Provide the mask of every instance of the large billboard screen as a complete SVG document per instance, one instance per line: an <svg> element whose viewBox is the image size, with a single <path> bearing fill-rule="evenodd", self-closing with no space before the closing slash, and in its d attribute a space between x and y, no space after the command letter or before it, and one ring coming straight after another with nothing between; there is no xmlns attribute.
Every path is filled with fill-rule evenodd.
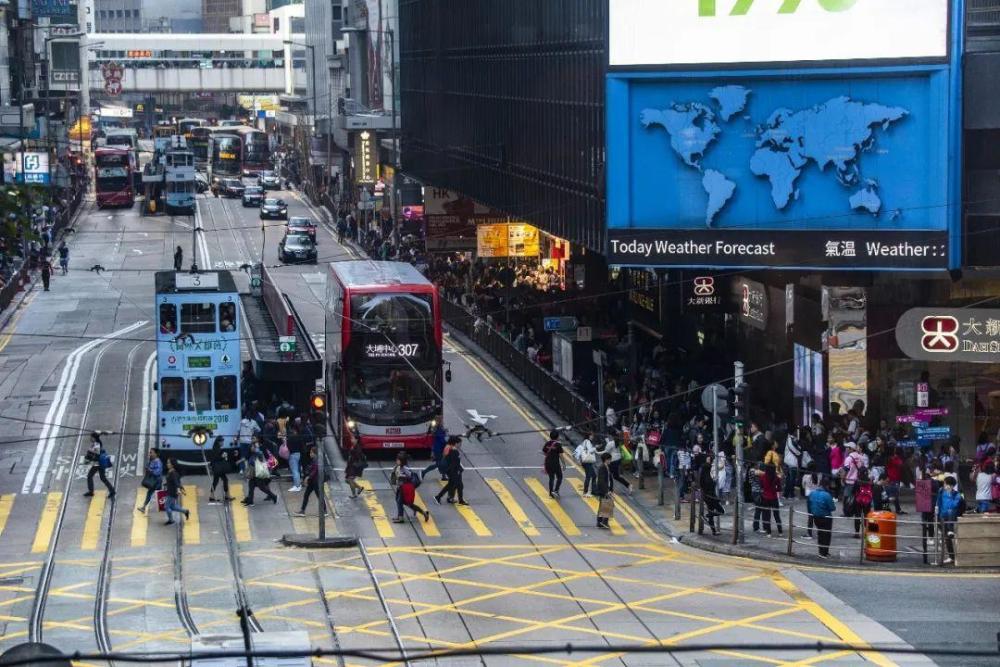
<svg viewBox="0 0 1000 667"><path fill-rule="evenodd" d="M611 67L674 66L702 66L712 64L814 62L902 59L943 59L948 56L949 0L610 0L609 58Z"/></svg>
<svg viewBox="0 0 1000 667"><path fill-rule="evenodd" d="M950 69L945 65L846 71L806 70L786 71L612 74L608 80L608 216L610 261L615 264L646 265L815 268L876 268L941 269L949 264L949 229L956 212L951 204L951 126L961 121L949 100Z"/></svg>

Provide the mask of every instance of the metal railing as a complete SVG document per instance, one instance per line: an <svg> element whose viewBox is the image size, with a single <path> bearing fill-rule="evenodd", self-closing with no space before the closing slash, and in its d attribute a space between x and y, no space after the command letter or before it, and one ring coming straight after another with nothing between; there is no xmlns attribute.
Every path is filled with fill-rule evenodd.
<svg viewBox="0 0 1000 667"><path fill-rule="evenodd" d="M973 35L1000 35L1000 0L968 0L966 11L966 23L969 33Z"/></svg>

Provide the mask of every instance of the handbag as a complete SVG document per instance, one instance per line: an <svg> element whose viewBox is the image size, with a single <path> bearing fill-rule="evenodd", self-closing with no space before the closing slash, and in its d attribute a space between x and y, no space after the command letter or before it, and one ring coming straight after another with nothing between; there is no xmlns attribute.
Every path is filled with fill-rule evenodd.
<svg viewBox="0 0 1000 667"><path fill-rule="evenodd" d="M278 453L279 457L287 461L290 455L290 451L286 442L283 441L279 448Z"/></svg>
<svg viewBox="0 0 1000 667"><path fill-rule="evenodd" d="M147 472L144 476L141 482L141 486L147 489L152 490L159 488L159 478L154 475L150 472Z"/></svg>
<svg viewBox="0 0 1000 667"><path fill-rule="evenodd" d="M609 494L600 499L598 507L598 517L604 519L609 519L613 518L614 512L614 497Z"/></svg>
<svg viewBox="0 0 1000 667"><path fill-rule="evenodd" d="M278 466L278 462L274 455L267 451L266 462L266 467L269 472L275 470Z"/></svg>
<svg viewBox="0 0 1000 667"><path fill-rule="evenodd" d="M165 508L167 496L167 492L164 490L157 490L155 494L157 508L159 512L165 511Z"/></svg>
<svg viewBox="0 0 1000 667"><path fill-rule="evenodd" d="M596 454L592 451L584 451L581 456L581 464L596 464Z"/></svg>
<svg viewBox="0 0 1000 667"><path fill-rule="evenodd" d="M628 447L624 445L620 445L619 448L621 456L622 464L627 465L632 463L634 459L633 455L631 451Z"/></svg>

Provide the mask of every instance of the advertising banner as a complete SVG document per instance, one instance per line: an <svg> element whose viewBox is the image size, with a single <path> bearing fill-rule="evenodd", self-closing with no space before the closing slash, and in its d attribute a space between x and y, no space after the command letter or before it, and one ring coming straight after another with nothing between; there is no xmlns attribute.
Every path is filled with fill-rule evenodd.
<svg viewBox="0 0 1000 667"><path fill-rule="evenodd" d="M77 15L77 4L76 0L31 0L31 17L43 17L58 18L60 23L76 23Z"/></svg>
<svg viewBox="0 0 1000 667"><path fill-rule="evenodd" d="M898 59L942 59L948 56L949 0L610 0L609 53L611 67L819 61L823 62Z"/></svg>
<svg viewBox="0 0 1000 667"><path fill-rule="evenodd" d="M444 188L427 188L424 203L424 211L427 225L426 242L427 250L472 250L477 248L477 238L476 217L491 214L490 209L459 193Z"/></svg>
<svg viewBox="0 0 1000 667"><path fill-rule="evenodd" d="M480 258L500 258L509 256L508 244L509 242L509 233L506 224L483 224L477 226L477 256Z"/></svg>
<svg viewBox="0 0 1000 667"><path fill-rule="evenodd" d="M508 231L508 248L509 256L514 257L538 257L540 253L539 230L535 227L531 225L522 223L512 223L507 225Z"/></svg>

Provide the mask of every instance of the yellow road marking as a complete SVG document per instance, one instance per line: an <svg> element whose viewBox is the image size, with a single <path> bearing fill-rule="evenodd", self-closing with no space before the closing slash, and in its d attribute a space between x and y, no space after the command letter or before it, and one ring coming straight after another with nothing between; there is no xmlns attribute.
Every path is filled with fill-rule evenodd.
<svg viewBox="0 0 1000 667"><path fill-rule="evenodd" d="M371 483L368 480L360 479L358 484L366 491L362 495L362 499L368 508L371 517L378 533L379 537L385 539L394 537L394 531L380 502L372 489Z"/></svg>
<svg viewBox="0 0 1000 667"><path fill-rule="evenodd" d="M9 344L16 330L19 321L26 310L28 305L33 301L37 292L34 292L28 297L26 301L22 303L22 306L8 325L7 330L0 339L0 352L2 352Z"/></svg>
<svg viewBox="0 0 1000 667"><path fill-rule="evenodd" d="M567 480L581 498L596 515L599 503L598 499L593 497L584 497L582 480L575 478L571 478ZM619 535L624 535L626 531L617 519L611 517L609 524L612 534ZM617 502L614 504L618 507L624 505L624 502Z"/></svg>
<svg viewBox="0 0 1000 667"><path fill-rule="evenodd" d="M148 518L146 512L138 512L133 509L131 513L133 517L130 542L132 547L142 547L146 545ZM140 486L137 490L135 508L141 507L145 499L146 491L144 487ZM155 502L155 494L152 502Z"/></svg>
<svg viewBox="0 0 1000 667"><path fill-rule="evenodd" d="M43 553L48 550L53 534L63 496L63 492L50 492L47 495L44 507L41 515L32 546L31 553Z"/></svg>
<svg viewBox="0 0 1000 667"><path fill-rule="evenodd" d="M237 502L230 502L229 504L232 514L235 537L238 543L243 543L252 541L252 536L250 524L249 513L247 507L241 503Z"/></svg>
<svg viewBox="0 0 1000 667"><path fill-rule="evenodd" d="M15 494L5 494L0 496L0 536L2 536L5 527L12 509L15 498Z"/></svg>
<svg viewBox="0 0 1000 667"><path fill-rule="evenodd" d="M419 519L415 519L425 534L429 537L438 537L442 536L432 515L431 518L426 522ZM417 506L421 506L429 511L430 505L422 499L418 491L414 493Z"/></svg>
<svg viewBox="0 0 1000 667"><path fill-rule="evenodd" d="M107 498L107 492L99 489L91 499L87 514L80 548L84 551L92 551L96 549L101 530L101 523Z"/></svg>
<svg viewBox="0 0 1000 667"><path fill-rule="evenodd" d="M775 585L798 603L806 611L818 620L844 642L853 646L864 647L870 647L869 643L865 641L856 633L844 623L812 600L780 572L772 572L771 578ZM882 667L892 667L896 664L881 654L874 653L864 653L865 658Z"/></svg>
<svg viewBox="0 0 1000 667"><path fill-rule="evenodd" d="M530 520L524 511L504 484L499 479L489 478L485 480L492 489L513 519L527 536L540 536L540 533Z"/></svg>
<svg viewBox="0 0 1000 667"><path fill-rule="evenodd" d="M182 498L182 508L189 510L189 518L183 519L183 532L184 544L189 545L195 545L200 544L200 525L198 509L199 488L194 485L185 487L185 494Z"/></svg>
<svg viewBox="0 0 1000 667"><path fill-rule="evenodd" d="M469 505L461 505L457 503L453 505L477 536L482 537L491 537L492 533L482 520Z"/></svg>
<svg viewBox="0 0 1000 667"><path fill-rule="evenodd" d="M541 501L566 535L571 536L580 536L581 532L572 519L563 509L556 500L549 497L548 492L536 478L525 478L526 483Z"/></svg>

